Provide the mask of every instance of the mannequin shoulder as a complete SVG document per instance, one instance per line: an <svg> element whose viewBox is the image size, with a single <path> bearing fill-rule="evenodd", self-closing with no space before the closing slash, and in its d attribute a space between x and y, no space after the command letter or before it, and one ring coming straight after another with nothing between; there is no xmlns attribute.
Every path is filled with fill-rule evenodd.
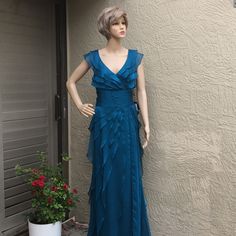
<svg viewBox="0 0 236 236"><path fill-rule="evenodd" d="M141 64L143 56L145 55L137 49L134 49L135 55L135 60L137 68L140 64Z"/></svg>
<svg viewBox="0 0 236 236"><path fill-rule="evenodd" d="M91 56L98 50L96 49L88 51L87 52L83 54L85 55L87 55Z"/></svg>
<svg viewBox="0 0 236 236"><path fill-rule="evenodd" d="M140 51L137 49L135 49L137 55L140 56L140 55L143 56L144 54Z"/></svg>
<svg viewBox="0 0 236 236"><path fill-rule="evenodd" d="M91 50L83 54L83 57L90 66L94 65L93 64L94 58L94 54L96 50L95 48L95 50Z"/></svg>

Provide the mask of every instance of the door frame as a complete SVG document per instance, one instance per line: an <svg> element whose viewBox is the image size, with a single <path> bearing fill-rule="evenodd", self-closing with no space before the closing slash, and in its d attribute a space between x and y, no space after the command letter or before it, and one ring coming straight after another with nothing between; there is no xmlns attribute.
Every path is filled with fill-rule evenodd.
<svg viewBox="0 0 236 236"><path fill-rule="evenodd" d="M56 67L57 89L57 93L55 97L55 118L58 122L58 162L62 162L62 155L65 154L69 155L68 151L68 95L66 87L67 75L67 22L66 18L67 18L66 12L67 12L66 4L66 0L57 0L54 7L55 11L56 48ZM68 162L63 162L63 175L67 182L69 182L69 167Z"/></svg>

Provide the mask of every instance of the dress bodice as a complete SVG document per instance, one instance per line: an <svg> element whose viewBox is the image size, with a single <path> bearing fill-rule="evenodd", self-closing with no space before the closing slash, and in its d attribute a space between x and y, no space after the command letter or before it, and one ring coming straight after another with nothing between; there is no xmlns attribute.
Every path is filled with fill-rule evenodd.
<svg viewBox="0 0 236 236"><path fill-rule="evenodd" d="M127 58L124 64L121 68L117 73L112 72L103 62L100 57L97 49L89 52L83 55L84 58L89 65L93 71L93 75L91 85L98 89L118 90L127 89L132 89L136 87L136 82L138 74L137 73L137 69L142 60L143 54L139 53L137 49L129 49L128 52Z"/></svg>

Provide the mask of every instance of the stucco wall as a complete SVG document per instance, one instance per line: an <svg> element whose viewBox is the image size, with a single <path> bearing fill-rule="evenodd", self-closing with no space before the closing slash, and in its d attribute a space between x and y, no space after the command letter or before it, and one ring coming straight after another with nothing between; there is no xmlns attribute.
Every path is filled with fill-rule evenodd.
<svg viewBox="0 0 236 236"><path fill-rule="evenodd" d="M122 44L127 48L136 48L144 54L144 61L151 133L149 145L145 151L143 184L148 203L149 215L153 236L231 236L236 235L236 10L230 0L164 0L154 1L135 0L119 2L128 11L129 25L127 37ZM69 74L81 62L83 53L93 49L104 47L106 41L96 30L96 17L103 8L119 1L88 1L68 0L68 10ZM76 213L80 221L88 221L89 209L87 192L90 181L91 171L91 165L86 157L89 131L87 129L90 119L81 115L71 102L70 117L70 153L73 159L70 169L72 185L79 188L81 201ZM95 103L95 90L90 85L92 73L90 71L78 84L78 90L83 102L90 102Z"/></svg>

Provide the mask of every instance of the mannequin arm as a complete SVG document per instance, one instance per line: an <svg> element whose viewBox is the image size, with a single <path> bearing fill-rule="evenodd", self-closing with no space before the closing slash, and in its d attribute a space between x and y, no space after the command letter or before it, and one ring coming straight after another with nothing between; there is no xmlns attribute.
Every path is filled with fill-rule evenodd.
<svg viewBox="0 0 236 236"><path fill-rule="evenodd" d="M140 109L144 125L144 128L146 141L143 147L146 147L149 140L149 132L150 134L149 122L148 113L147 98L145 86L145 80L143 64L142 60L139 66L138 65L137 74L138 72L137 84L136 89L138 102Z"/></svg>
<svg viewBox="0 0 236 236"><path fill-rule="evenodd" d="M91 104L83 104L79 95L77 91L76 84L77 80L78 81L86 74L90 67L88 63L84 60L79 64L79 65L73 72L67 81L66 84L67 89L73 101L81 113L88 117L88 115L93 115L94 113L94 109L88 106L94 106Z"/></svg>

